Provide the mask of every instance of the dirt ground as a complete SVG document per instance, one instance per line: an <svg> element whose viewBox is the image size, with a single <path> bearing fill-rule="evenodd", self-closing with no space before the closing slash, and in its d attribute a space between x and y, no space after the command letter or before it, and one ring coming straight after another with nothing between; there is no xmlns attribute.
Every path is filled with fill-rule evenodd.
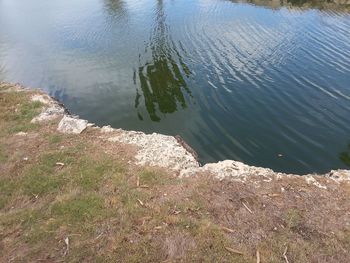
<svg viewBox="0 0 350 263"><path fill-rule="evenodd" d="M350 183L346 181L337 181L318 176L317 181L327 189L309 183L302 177L281 177L273 179L251 175L246 181L235 181L231 179L218 180L208 173L202 173L189 178L179 178L177 173L163 168L134 165L135 147L117 142L111 144L97 129L89 128L79 135L60 134L57 130L58 119L38 124L31 123L32 119L39 114L43 105L30 101L31 92L8 91L8 84L0 84L0 262L287 262L350 262Z"/></svg>

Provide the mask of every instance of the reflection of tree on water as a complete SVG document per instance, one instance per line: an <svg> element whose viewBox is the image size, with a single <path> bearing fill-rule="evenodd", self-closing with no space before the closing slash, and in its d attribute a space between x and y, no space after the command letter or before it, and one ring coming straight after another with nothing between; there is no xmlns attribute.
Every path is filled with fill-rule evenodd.
<svg viewBox="0 0 350 263"><path fill-rule="evenodd" d="M229 1L237 3L237 2L242 3L248 3L253 4L259 6L263 6L271 8L279 8L283 7L294 8L300 8L304 9L313 8L328 10L328 9L333 10L349 12L348 0L229 0Z"/></svg>
<svg viewBox="0 0 350 263"><path fill-rule="evenodd" d="M126 9L125 4L123 0L104 0L105 6L105 8L109 14L110 15L114 17L124 17L126 14Z"/></svg>
<svg viewBox="0 0 350 263"><path fill-rule="evenodd" d="M347 151L342 152L339 154L339 158L345 165L350 167L350 145L349 143Z"/></svg>
<svg viewBox="0 0 350 263"><path fill-rule="evenodd" d="M139 67L137 72L134 72L134 82L135 80L135 75L138 74L140 85L143 95L145 101L145 105L150 117L154 121L160 121L160 117L157 115L157 111L164 113L171 113L176 111L179 104L182 108L186 108L186 101L183 93L183 89L190 94L185 79L189 77L191 73L187 66L186 66L171 37L169 32L169 28L166 23L162 0L158 0L156 22L151 36L149 45L152 56L152 60ZM137 90L135 102L135 108L139 106L141 96ZM139 113L139 118L142 119L142 117Z"/></svg>
<svg viewBox="0 0 350 263"><path fill-rule="evenodd" d="M5 77L5 70L3 66L1 64L0 66L0 82L3 81L4 81Z"/></svg>

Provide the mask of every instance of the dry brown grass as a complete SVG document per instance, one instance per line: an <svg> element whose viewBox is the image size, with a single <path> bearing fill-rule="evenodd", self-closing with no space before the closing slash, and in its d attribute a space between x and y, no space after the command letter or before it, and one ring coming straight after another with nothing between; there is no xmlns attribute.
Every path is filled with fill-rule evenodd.
<svg viewBox="0 0 350 263"><path fill-rule="evenodd" d="M258 249L262 262L285 262L284 252L289 262L350 262L349 185L327 182L328 190L307 185L302 178L287 178L268 183L257 177L245 182L219 181L206 174L195 178L179 179L173 173L160 169L134 166L131 162L135 150L129 146L107 142L100 138L100 132L90 129L78 136L60 134L56 132L57 120L45 125L30 125L30 119L40 110L40 105L29 102L27 93L0 93L0 262L40 261L47 262L67 261L67 262L255 262ZM29 132L26 136L15 135L20 131ZM319 179L325 184L327 179Z"/></svg>

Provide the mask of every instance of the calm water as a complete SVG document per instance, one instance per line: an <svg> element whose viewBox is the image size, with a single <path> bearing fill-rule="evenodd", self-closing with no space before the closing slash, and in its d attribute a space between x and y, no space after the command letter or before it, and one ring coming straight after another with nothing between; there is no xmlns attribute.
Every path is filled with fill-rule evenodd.
<svg viewBox="0 0 350 263"><path fill-rule="evenodd" d="M251 4L219 0L28 0L0 0L0 79L41 88L65 103L70 111L100 125L110 124L114 127L175 135L179 134L198 152L202 162L208 162L229 159L241 160L248 164L273 168L278 171L301 173L325 171L350 166L350 23L350 11L338 8L328 7L320 11L319 7L301 9L296 6L289 8L274 3L267 7L268 1Z"/></svg>

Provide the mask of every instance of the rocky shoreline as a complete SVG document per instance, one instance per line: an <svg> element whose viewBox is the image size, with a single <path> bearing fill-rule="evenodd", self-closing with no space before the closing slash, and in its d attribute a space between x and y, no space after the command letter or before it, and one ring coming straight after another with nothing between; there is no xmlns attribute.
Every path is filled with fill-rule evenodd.
<svg viewBox="0 0 350 263"><path fill-rule="evenodd" d="M350 181L350 170L333 170L325 174L308 174L303 176L276 172L268 168L250 166L238 161L230 160L225 160L214 163L209 163L201 166L194 151L184 142L172 136L163 135L157 133L147 134L137 131L128 131L120 129L114 129L109 126L99 127L94 124L75 116L71 115L64 105L41 91L24 87L19 84L1 83L1 86L8 86L8 91L13 91L22 92L26 91L34 92L31 98L32 101L36 101L45 105L41 113L32 120L33 123L41 123L60 118L57 130L62 133L71 134L79 134L88 129L100 130L101 138L111 143L116 142L136 146L135 164L140 165L155 166L172 170L181 177L193 176L200 173L209 173L221 180L226 178L239 181L246 181L249 176L261 176L267 180L271 180L290 177L296 177L305 179L307 183L322 188L327 188L326 184L330 180L337 182L346 181Z"/></svg>
<svg viewBox="0 0 350 263"><path fill-rule="evenodd" d="M201 166L193 149L180 138L155 133L151 134L97 126L70 114L61 104L41 91L7 83L0 83L0 262L114 262L117 258L124 262L328 262L349 262L350 240L349 204L350 183L348 170L338 170L322 175L297 175L278 173L266 168L255 167L231 160L226 160Z"/></svg>

